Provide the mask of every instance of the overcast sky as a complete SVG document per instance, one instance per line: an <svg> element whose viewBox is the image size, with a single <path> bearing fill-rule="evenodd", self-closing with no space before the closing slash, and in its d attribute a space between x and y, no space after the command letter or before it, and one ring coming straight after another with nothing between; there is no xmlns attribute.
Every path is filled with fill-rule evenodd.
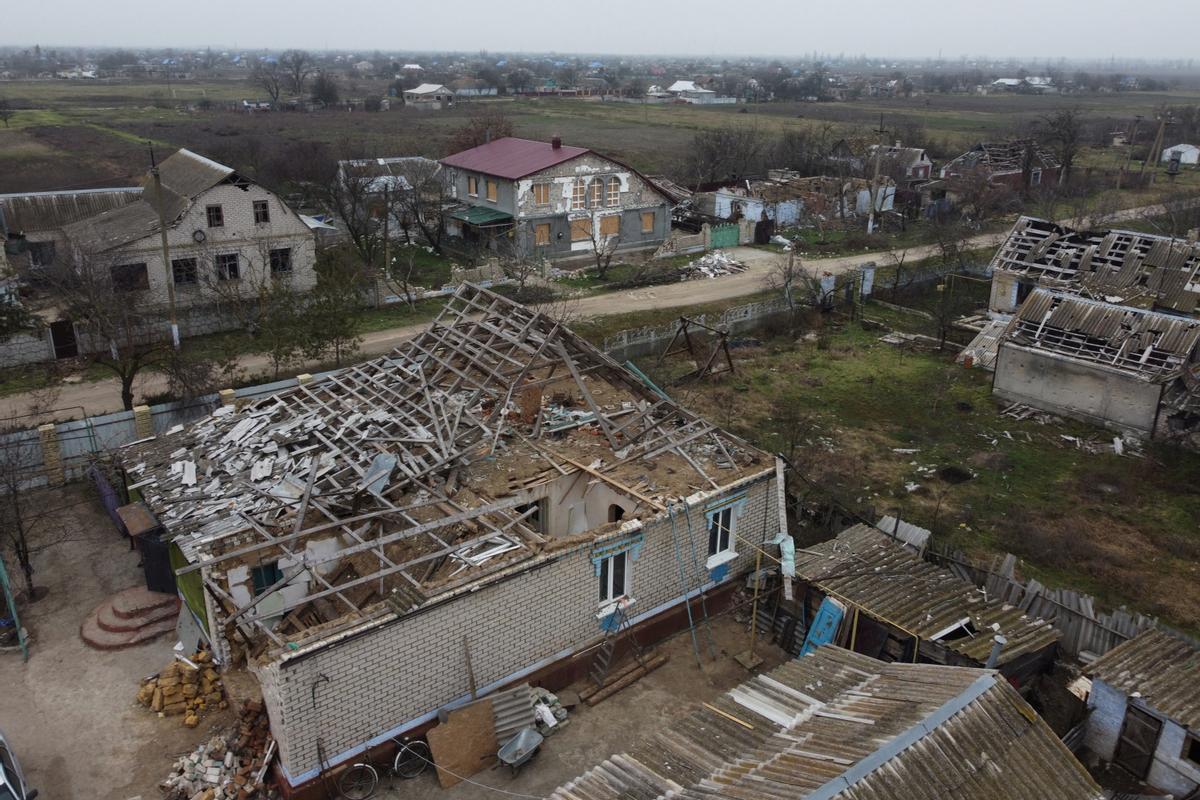
<svg viewBox="0 0 1200 800"><path fill-rule="evenodd" d="M147 2L143 0L6 0L0 44L56 46L73 45L153 47L288 48L334 49L348 52L454 50L723 55L742 54L796 56L814 52L909 57L1008 56L1046 58L1190 58L1195 54L1195 0L1161 0L1150 7L1122 0L1014 0L986 3L979 0L759 0L748 2L718 0L607 0L600 2L549 0L217 0L187 3Z"/></svg>

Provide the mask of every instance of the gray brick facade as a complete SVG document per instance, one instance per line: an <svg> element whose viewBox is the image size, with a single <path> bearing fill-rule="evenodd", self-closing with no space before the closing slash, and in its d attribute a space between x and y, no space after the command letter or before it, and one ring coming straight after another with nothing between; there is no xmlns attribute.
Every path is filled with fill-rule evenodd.
<svg viewBox="0 0 1200 800"><path fill-rule="evenodd" d="M685 517L682 506L676 507L674 532L667 514L646 521L638 536L632 525L618 533L536 556L482 585L468 586L401 618L389 618L280 656L276 662L254 668L262 686L283 766L293 786L316 777L319 762L318 741L327 766L335 766L372 744L432 718L438 709L469 696L463 639L469 643L476 682L484 692L585 649L602 637L594 554L630 546L632 606L627 611L636 623L682 602L684 594L676 548L682 555L687 593L726 581L754 567L755 544L773 538L778 531L774 469L770 469L708 496L693 495ZM706 568L708 537L705 509L744 495L735 517L736 557L711 573Z"/></svg>

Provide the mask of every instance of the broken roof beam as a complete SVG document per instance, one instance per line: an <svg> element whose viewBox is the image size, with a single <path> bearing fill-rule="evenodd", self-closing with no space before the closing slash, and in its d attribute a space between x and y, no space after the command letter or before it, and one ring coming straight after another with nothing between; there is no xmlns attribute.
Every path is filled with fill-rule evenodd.
<svg viewBox="0 0 1200 800"><path fill-rule="evenodd" d="M556 343L555 348L560 355L596 420L614 452L620 449L613 432L611 424L600 410L578 371L570 355L561 343Z"/></svg>

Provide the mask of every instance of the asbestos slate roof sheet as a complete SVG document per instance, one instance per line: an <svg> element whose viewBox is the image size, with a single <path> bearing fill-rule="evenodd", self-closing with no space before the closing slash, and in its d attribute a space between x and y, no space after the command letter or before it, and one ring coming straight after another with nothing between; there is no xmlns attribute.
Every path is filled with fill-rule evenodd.
<svg viewBox="0 0 1200 800"><path fill-rule="evenodd" d="M800 800L968 800L1099 800L1103 795L1078 762L1010 685L993 671L882 662L827 645L746 682L706 706L697 707L625 752L614 756L552 792L551 800L656 800L711 800L717 798Z"/></svg>
<svg viewBox="0 0 1200 800"><path fill-rule="evenodd" d="M563 145L555 149L551 143L512 137L506 137L448 156L440 162L445 165L513 180L521 178L591 152L586 148Z"/></svg>
<svg viewBox="0 0 1200 800"><path fill-rule="evenodd" d="M142 191L140 187L0 195L0 227L14 233L25 233L56 230L64 226L138 201Z"/></svg>
<svg viewBox="0 0 1200 800"><path fill-rule="evenodd" d="M998 659L1001 665L1054 644L1061 636L1049 621L1029 617L1019 608L988 598L973 585L924 560L880 530L860 524L843 531L837 538L796 553L796 576L877 618L927 640L968 617L977 634L941 643L949 649L983 665L992 650L994 633L1003 634L1008 640Z"/></svg>
<svg viewBox="0 0 1200 800"><path fill-rule="evenodd" d="M1200 645L1181 636L1161 629L1150 629L1111 650L1088 667L1087 674L1108 684L1128 695L1138 695L1143 704L1195 730L1200 729Z"/></svg>

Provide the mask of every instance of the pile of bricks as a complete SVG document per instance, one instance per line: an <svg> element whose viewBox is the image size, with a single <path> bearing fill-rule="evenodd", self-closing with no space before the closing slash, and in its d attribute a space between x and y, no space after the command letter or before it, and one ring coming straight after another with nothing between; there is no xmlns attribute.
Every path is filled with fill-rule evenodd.
<svg viewBox="0 0 1200 800"><path fill-rule="evenodd" d="M222 682L211 661L211 655L206 651L198 651L189 659L177 659L157 675L146 679L139 690L137 698L140 703L163 716L182 715L183 725L195 728L204 712L215 708L224 709L228 707Z"/></svg>
<svg viewBox="0 0 1200 800"><path fill-rule="evenodd" d="M244 701L239 713L238 723L224 735L216 735L176 762L170 775L160 785L166 800L270 800L279 797L275 789L263 784L268 771L266 766L274 755L274 746L270 739L268 719L261 700Z"/></svg>

